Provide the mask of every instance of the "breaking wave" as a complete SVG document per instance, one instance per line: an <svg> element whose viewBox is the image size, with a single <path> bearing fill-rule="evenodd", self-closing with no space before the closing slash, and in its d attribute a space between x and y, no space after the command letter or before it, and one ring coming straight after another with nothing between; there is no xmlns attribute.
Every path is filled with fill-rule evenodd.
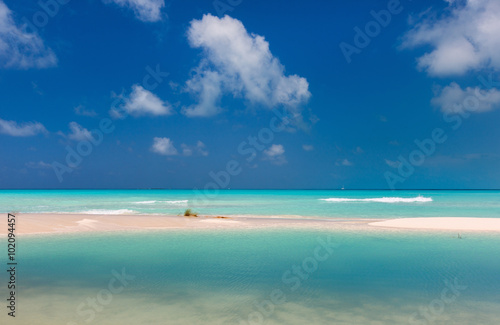
<svg viewBox="0 0 500 325"><path fill-rule="evenodd" d="M319 200L330 202L368 202L391 203L403 203L426 202L431 202L433 201L431 197L425 197L419 196L412 198L391 197L371 198L360 199L346 198L333 198L321 199Z"/></svg>
<svg viewBox="0 0 500 325"><path fill-rule="evenodd" d="M151 201L145 201L133 202L136 204L155 204L157 203L175 205L186 205L188 202L188 200L179 200L165 201L161 201L153 200Z"/></svg>

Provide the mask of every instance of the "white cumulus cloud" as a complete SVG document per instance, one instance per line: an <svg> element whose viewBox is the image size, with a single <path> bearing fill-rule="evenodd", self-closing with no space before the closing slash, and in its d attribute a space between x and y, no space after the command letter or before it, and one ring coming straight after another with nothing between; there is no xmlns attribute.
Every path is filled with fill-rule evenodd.
<svg viewBox="0 0 500 325"><path fill-rule="evenodd" d="M433 105L440 108L444 113L459 113L464 111L475 112L485 112L500 108L500 92L498 89L494 88L487 90L482 89L478 87L473 88L469 87L462 89L457 83L453 82L451 84L441 89L431 101Z"/></svg>
<svg viewBox="0 0 500 325"><path fill-rule="evenodd" d="M285 150L282 144L272 144L271 147L264 151L265 156L264 159L267 160L271 161L271 163L278 165L282 165L287 163L287 161L285 155Z"/></svg>
<svg viewBox="0 0 500 325"><path fill-rule="evenodd" d="M119 108L128 114L136 117L140 116L149 115L155 116L168 115L172 114L173 110L169 102L161 100L161 99L150 91L137 84L132 86L132 92L127 96L122 96L123 105ZM117 108L113 108L110 112L112 116L119 118L124 116Z"/></svg>
<svg viewBox="0 0 500 325"><path fill-rule="evenodd" d="M500 19L500 0L474 0L456 1L446 0L449 4L448 10L438 17L432 16L424 18L415 24L411 30L405 35L403 47L413 48L419 46L430 46L431 50L418 59L418 67L424 69L431 75L439 76L460 75L472 70L487 68L500 69Z"/></svg>
<svg viewBox="0 0 500 325"><path fill-rule="evenodd" d="M189 117L212 116L220 112L219 102L224 94L231 94L235 97L242 97L250 103L262 105L269 108L281 105L292 111L296 112L299 106L307 102L310 96L309 85L305 78L294 75L285 75L285 69L278 59L272 55L269 49L269 44L262 36L248 33L241 21L227 16L220 18L207 14L200 20L193 20L188 30L188 39L191 47L203 49L204 57L194 72L194 76L186 84L186 90L194 94L197 99L197 103L183 109L183 113Z"/></svg>
<svg viewBox="0 0 500 325"><path fill-rule="evenodd" d="M41 37L34 33L29 33L25 30L25 26L17 25L14 20L12 11L8 8L2 0L0 0L0 68L16 68L20 69L37 68L45 68L57 65L57 58L51 49L47 47Z"/></svg>
<svg viewBox="0 0 500 325"><path fill-rule="evenodd" d="M102 0L106 3L114 3L121 7L127 8L131 9L139 20L146 22L156 22L162 19L161 13L161 9L165 6L164 0Z"/></svg>
<svg viewBox="0 0 500 325"><path fill-rule="evenodd" d="M49 132L46 129L41 123L37 122L30 122L19 124L17 122L0 119L0 133L10 135L10 136L21 137L33 136L41 133L45 134Z"/></svg>
<svg viewBox="0 0 500 325"><path fill-rule="evenodd" d="M178 152L176 148L175 148L171 139L164 137L155 137L153 140L153 144L151 148L152 151L161 155L170 156L179 154L178 153Z"/></svg>
<svg viewBox="0 0 500 325"><path fill-rule="evenodd" d="M89 130L83 127L79 124L78 123L73 121L69 123L70 132L67 136L69 139L77 141L81 141L90 139L92 136Z"/></svg>

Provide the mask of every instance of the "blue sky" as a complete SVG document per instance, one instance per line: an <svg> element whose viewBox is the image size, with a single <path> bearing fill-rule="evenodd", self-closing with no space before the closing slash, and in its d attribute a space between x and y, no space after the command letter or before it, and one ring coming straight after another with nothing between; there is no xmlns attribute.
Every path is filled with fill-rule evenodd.
<svg viewBox="0 0 500 325"><path fill-rule="evenodd" d="M85 1L49 0L0 0L0 188L200 188L305 188L500 188L500 127L500 75L500 5L496 0L444 1L244 1L92 0Z"/></svg>

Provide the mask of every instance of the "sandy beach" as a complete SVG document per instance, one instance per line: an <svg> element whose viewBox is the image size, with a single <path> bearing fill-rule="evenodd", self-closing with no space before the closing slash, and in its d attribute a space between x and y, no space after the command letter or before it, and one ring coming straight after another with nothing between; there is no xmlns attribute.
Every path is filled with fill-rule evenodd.
<svg viewBox="0 0 500 325"><path fill-rule="evenodd" d="M305 219L287 218L228 216L209 216L189 217L165 215L115 215L63 214L16 214L16 234L39 234L62 233L95 232L164 229L213 229L218 228L229 229L288 227L310 228L340 230L383 230L412 229L417 230L482 231L500 232L500 219L488 218L420 218L382 219L341 219L309 218ZM5 236L7 232L7 227L0 227L0 236Z"/></svg>
<svg viewBox="0 0 500 325"><path fill-rule="evenodd" d="M396 219L370 223L369 225L379 227L414 229L448 230L482 231L500 231L500 219L494 218L468 218L446 217L437 217L433 218L418 218Z"/></svg>

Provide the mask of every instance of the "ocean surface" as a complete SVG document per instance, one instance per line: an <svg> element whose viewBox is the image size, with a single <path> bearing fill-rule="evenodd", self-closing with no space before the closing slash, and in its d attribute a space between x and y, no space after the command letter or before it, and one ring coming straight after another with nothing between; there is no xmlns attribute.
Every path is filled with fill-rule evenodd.
<svg viewBox="0 0 500 325"><path fill-rule="evenodd" d="M500 234L462 231L460 239L454 231L386 231L378 228L371 230L255 229L221 229L169 230L17 236L17 313L15 321L7 316L7 308L2 308L0 324L46 325L107 324L199 324L270 325L329 324L472 324L497 325L500 317ZM500 217L500 191L223 191L208 201L203 201L190 191L136 190L130 191L0 191L0 212L17 211L23 212L148 213L179 214L189 207L202 214L353 218L423 217L439 216ZM0 298L5 304L8 294L6 284L7 274L4 270L0 276ZM7 267L6 244L0 259L1 267Z"/></svg>
<svg viewBox="0 0 500 325"><path fill-rule="evenodd" d="M43 212L101 214L163 214L176 215L189 208L203 215L238 215L316 217L341 218L394 218L417 217L479 217L496 218L500 217L500 191L402 191L320 190L221 190L215 193L210 191L206 196L203 191L181 190L0 190L0 213L16 211L26 213Z"/></svg>
<svg viewBox="0 0 500 325"><path fill-rule="evenodd" d="M464 232L461 240L454 234L443 232L426 233L362 232L295 230L254 230L222 230L160 231L18 237L18 272L17 315L15 322L7 318L5 308L0 316L0 324L74 325L79 324L292 324L497 324L500 317L500 236ZM8 296L3 274L0 297ZM2 253L1 264L7 260Z"/></svg>

